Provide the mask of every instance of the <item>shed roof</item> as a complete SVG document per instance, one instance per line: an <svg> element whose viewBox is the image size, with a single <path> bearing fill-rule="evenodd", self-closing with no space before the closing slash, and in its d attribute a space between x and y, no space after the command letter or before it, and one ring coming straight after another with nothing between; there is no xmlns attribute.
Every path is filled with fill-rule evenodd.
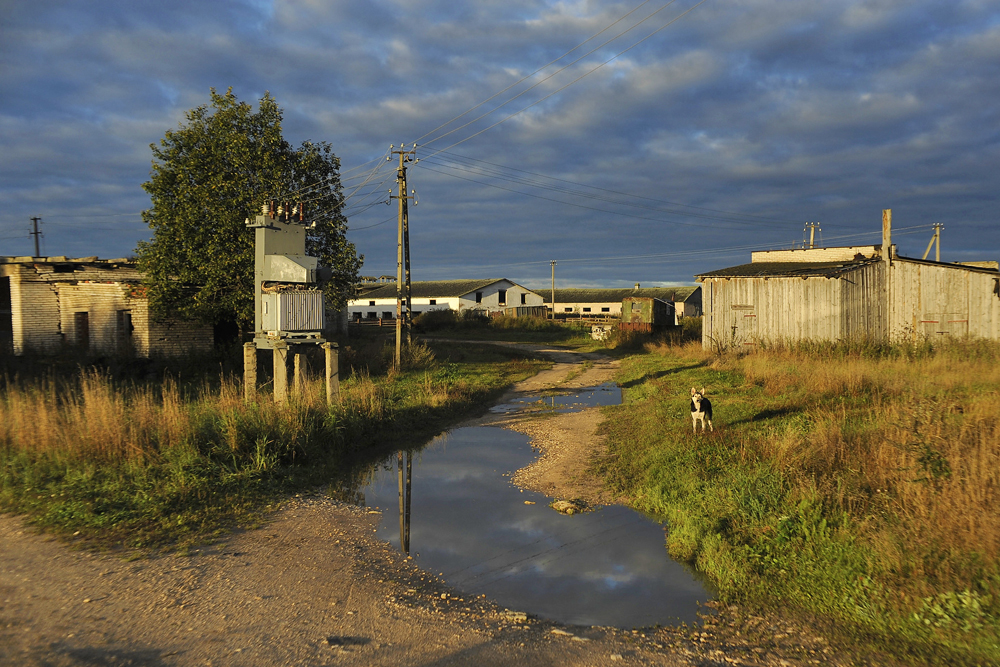
<svg viewBox="0 0 1000 667"><path fill-rule="evenodd" d="M855 261L841 262L755 262L709 272L697 274L695 278L770 277L823 277L832 278L870 264L880 261L877 257Z"/></svg>
<svg viewBox="0 0 1000 667"><path fill-rule="evenodd" d="M643 297L656 298L667 301L683 302L692 296L700 287L696 286L684 286L680 287L646 288L635 289L631 288L571 288L555 290L556 303L620 303L623 299L633 297ZM549 297L549 290L537 290L544 297Z"/></svg>
<svg viewBox="0 0 1000 667"><path fill-rule="evenodd" d="M459 297L479 290L501 281L514 282L503 278L495 278L493 279L459 280L441 281L415 281L411 283L411 296L415 298L442 297ZM396 298L396 284L387 284L368 291L363 292L363 297L368 299L391 298Z"/></svg>

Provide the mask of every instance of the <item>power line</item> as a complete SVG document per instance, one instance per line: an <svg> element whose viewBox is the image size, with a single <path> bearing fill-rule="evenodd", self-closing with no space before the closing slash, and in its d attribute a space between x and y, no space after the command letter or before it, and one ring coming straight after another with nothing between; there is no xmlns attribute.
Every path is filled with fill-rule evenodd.
<svg viewBox="0 0 1000 667"><path fill-rule="evenodd" d="M564 66L488 112L464 124L428 141L425 145L433 143L489 115L534 89L583 59L642 24L677 0L670 1L643 19ZM530 78L571 53L629 16L647 3L647 0L621 18L559 57L527 76L514 83L476 106L419 138L417 142L447 125L464 116L524 81Z"/></svg>
<svg viewBox="0 0 1000 667"><path fill-rule="evenodd" d="M507 116L487 127L463 139L433 153L428 158L450 149L481 134L548 99L593 73L663 30L682 18L708 0L700 0L699 2L667 23L632 45L616 54L580 76L538 100Z"/></svg>
<svg viewBox="0 0 1000 667"><path fill-rule="evenodd" d="M687 206L692 211L677 211L646 205L629 199L669 204L673 203L592 186L574 183L560 179L552 179L564 183L570 183L574 186L586 190L576 190L561 186L554 186L546 183L500 173L487 174L500 179L558 193L567 194L592 200L631 207L670 215L742 223L756 223L767 222L775 224L798 225L802 222L771 219L749 215L717 211L726 215L711 215L699 211L713 211L701 207ZM540 195L510 189L491 183L463 177L430 169L444 175L461 178L487 186L535 197ZM423 161L446 168L473 172L468 167L438 162L433 159ZM582 206L571 201L553 200L573 206ZM615 194L618 198L608 197ZM752 218L746 221L745 217Z"/></svg>
<svg viewBox="0 0 1000 667"><path fill-rule="evenodd" d="M647 197L579 183L529 171L443 151L438 152L455 159L485 164L502 169L526 174L537 177L617 195L639 199L707 212L720 213L737 217L746 217L764 222L785 223L799 225L800 221L787 219L767 218L767 217L691 205L673 201Z"/></svg>

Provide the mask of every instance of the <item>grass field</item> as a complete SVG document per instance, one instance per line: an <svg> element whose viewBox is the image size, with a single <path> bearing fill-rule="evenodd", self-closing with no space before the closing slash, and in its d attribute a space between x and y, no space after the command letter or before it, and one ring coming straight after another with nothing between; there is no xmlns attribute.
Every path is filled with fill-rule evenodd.
<svg viewBox="0 0 1000 667"><path fill-rule="evenodd" d="M51 369L41 377L7 376L0 391L0 510L26 514L31 523L56 532L79 534L99 545L135 548L196 542L235 525L253 525L268 507L300 489L331 483L347 473L354 459L376 456L392 447L415 447L467 414L491 403L507 385L535 373L547 364L490 346L416 345L407 351L403 370L396 372L390 369L391 350L377 339L354 341L343 349L341 401L328 408L320 381L314 381L284 409L263 392L256 403L244 403L241 384L234 376L205 374L198 380L138 380L121 371L84 366L71 372Z"/></svg>
<svg viewBox="0 0 1000 667"><path fill-rule="evenodd" d="M713 356L698 345L647 345L643 352L625 357L619 379L625 390L625 404L608 410L609 455L598 466L610 485L632 497L637 507L664 516L670 524L668 548L675 557L693 562L716 584L722 597L752 603L789 605L837 621L863 641L871 641L907 659L950 664L997 664L1000 660L1000 414L1000 346L984 342L956 342L949 345L914 347L823 345L767 349L748 356ZM705 387L715 410L715 433L693 436L688 397L692 386Z"/></svg>

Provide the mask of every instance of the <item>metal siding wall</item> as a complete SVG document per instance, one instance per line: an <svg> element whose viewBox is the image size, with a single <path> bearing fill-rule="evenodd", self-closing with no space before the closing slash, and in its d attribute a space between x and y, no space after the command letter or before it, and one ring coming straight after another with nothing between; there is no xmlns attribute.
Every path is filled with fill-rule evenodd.
<svg viewBox="0 0 1000 667"><path fill-rule="evenodd" d="M279 293L278 305L279 327L281 331L320 331L323 327L324 310L323 305L323 293L316 291L292 291Z"/></svg>

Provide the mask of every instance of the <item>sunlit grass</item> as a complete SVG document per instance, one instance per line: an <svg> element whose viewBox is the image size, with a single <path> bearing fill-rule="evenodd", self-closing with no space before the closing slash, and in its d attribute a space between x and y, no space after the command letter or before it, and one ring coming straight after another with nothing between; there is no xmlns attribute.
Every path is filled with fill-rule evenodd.
<svg viewBox="0 0 1000 667"><path fill-rule="evenodd" d="M609 457L600 464L611 484L631 494L638 506L665 515L672 525L667 545L675 556L696 562L733 600L781 600L852 623L879 637L895 638L930 660L979 662L1000 656L1000 408L1000 345L981 341L959 341L935 346L821 345L774 347L743 356L718 356L695 345L657 345L625 360L620 378L626 387L626 405L609 411ZM715 408L715 434L693 436L687 403L690 387L705 385Z"/></svg>
<svg viewBox="0 0 1000 667"><path fill-rule="evenodd" d="M79 532L102 543L135 546L196 541L228 526L253 524L264 506L303 486L329 483L353 457L373 449L416 446L454 420L488 402L505 386L538 371L542 364L510 352L482 346L413 346L407 349L401 371L381 367L382 342L354 344L358 366L347 366L339 398L328 406L323 381L312 380L283 407L264 391L252 402L244 401L242 383L230 376L183 386L169 379L155 385L117 379L97 370L82 369L75 377L7 379L0 393L0 509L27 514L30 521L53 530ZM359 361L371 357L375 371Z"/></svg>

